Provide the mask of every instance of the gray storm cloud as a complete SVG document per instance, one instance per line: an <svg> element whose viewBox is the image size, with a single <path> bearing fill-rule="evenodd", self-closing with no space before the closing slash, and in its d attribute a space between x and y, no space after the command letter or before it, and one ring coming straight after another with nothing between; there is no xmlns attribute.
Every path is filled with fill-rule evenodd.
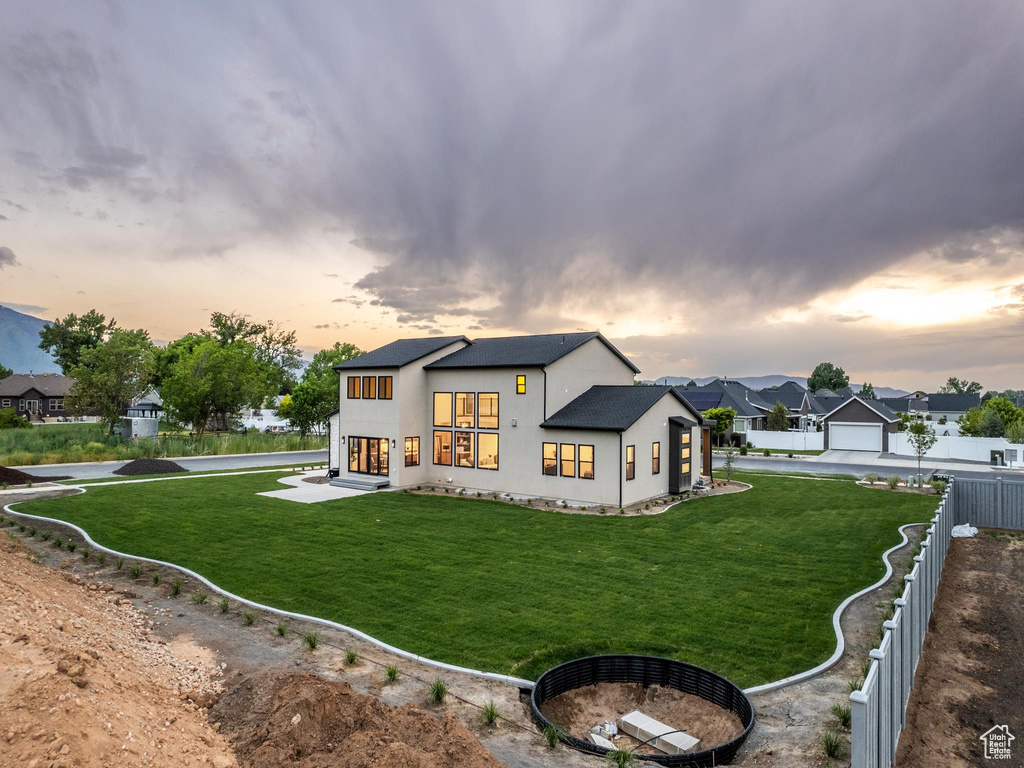
<svg viewBox="0 0 1024 768"><path fill-rule="evenodd" d="M0 117L4 139L0 170L16 182L0 189L31 204L47 195L92 193L102 197L173 211L182 225L167 254L220 254L240 233L287 242L305 233L346 230L378 265L354 284L409 323L434 324L443 314L486 325L523 328L559 321L562 304L571 300L601 307L642 288L692 307L727 301L764 310L801 302L873 274L914 252L929 251L952 262L990 259L991 232L1009 233L1009 258L1019 258L1024 214L1024 6L1018 3L679 3L523 2L502 4L466 2L266 3L258 15L244 3L125 6L105 14L82 2L54 14L25 2L0 30L0 90L11 96Z"/></svg>

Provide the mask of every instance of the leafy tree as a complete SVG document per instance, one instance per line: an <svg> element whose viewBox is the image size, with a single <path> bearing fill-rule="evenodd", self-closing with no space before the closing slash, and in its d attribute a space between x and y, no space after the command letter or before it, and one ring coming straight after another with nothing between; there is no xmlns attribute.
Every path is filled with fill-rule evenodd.
<svg viewBox="0 0 1024 768"><path fill-rule="evenodd" d="M155 363L155 349L146 331L114 329L107 340L95 347L81 349L79 364L67 374L76 380L67 401L69 410L76 413L89 413L98 416L101 423L107 427L110 435L129 405L149 390Z"/></svg>
<svg viewBox="0 0 1024 768"><path fill-rule="evenodd" d="M719 437L732 428L734 422L736 417L736 410L730 407L715 407L707 410L703 412L702 416L706 418L715 420L716 424L711 427L711 433L713 437Z"/></svg>
<svg viewBox="0 0 1024 768"><path fill-rule="evenodd" d="M781 402L777 402L767 417L767 429L770 431L787 431L789 428L789 419L787 407Z"/></svg>
<svg viewBox="0 0 1024 768"><path fill-rule="evenodd" d="M876 399L876 394L872 384L867 382L865 382L862 386L859 392L859 395L864 398L871 399Z"/></svg>
<svg viewBox="0 0 1024 768"><path fill-rule="evenodd" d="M214 312L211 316L209 335L225 346L237 341L244 341L252 344L256 352L256 359L266 367L269 387L274 393L285 394L296 384L295 372L301 368L301 352L296 345L296 335L294 331L286 331L273 321L262 323L251 322L246 316L236 312L226 313Z"/></svg>
<svg viewBox="0 0 1024 768"><path fill-rule="evenodd" d="M1009 442L1017 444L1024 443L1024 417L1023 417L1013 422L1008 426L1006 428L1004 436Z"/></svg>
<svg viewBox="0 0 1024 768"><path fill-rule="evenodd" d="M935 445L937 438L934 431L931 426L921 421L916 421L909 426L909 433L908 438L913 454L917 457L918 463L918 473L919 479L921 474L921 461L928 451Z"/></svg>
<svg viewBox="0 0 1024 768"><path fill-rule="evenodd" d="M992 398L986 402L983 408L986 411L992 410L998 413L1004 425L1010 425L1020 417L1023 412L1017 408L1011 400L1005 397L1000 396Z"/></svg>
<svg viewBox="0 0 1024 768"><path fill-rule="evenodd" d="M304 374L301 382L295 386L286 404L283 400L277 409L277 416L287 419L304 434L312 432L320 434L327 424L329 414L338 408L340 400L340 377L334 366L358 356L363 351L351 344L338 342L332 347L318 352Z"/></svg>
<svg viewBox="0 0 1024 768"><path fill-rule="evenodd" d="M974 437L981 436L981 425L983 410L979 405L971 408L957 419L957 424L961 435Z"/></svg>
<svg viewBox="0 0 1024 768"><path fill-rule="evenodd" d="M5 429L32 428L28 420L19 415L15 409L11 408L0 409L0 430Z"/></svg>
<svg viewBox="0 0 1024 768"><path fill-rule="evenodd" d="M249 342L236 340L223 345L212 337L197 344L190 350L182 350L162 382L161 393L168 419L180 425L191 424L194 431L201 435L210 423L220 428L226 428L243 407L258 407L266 397L268 384L265 367L257 358L257 350Z"/></svg>
<svg viewBox="0 0 1024 768"><path fill-rule="evenodd" d="M70 375L70 371L81 363L83 350L94 348L100 345L117 326L114 318L108 322L104 316L93 309L81 316L72 313L64 318L53 323L47 323L39 333L41 339L39 348L51 353L65 375Z"/></svg>
<svg viewBox="0 0 1024 768"><path fill-rule="evenodd" d="M836 366L830 362L822 362L817 365L808 380L807 385L808 390L814 392L820 389L828 389L836 392L849 385L849 377L842 368Z"/></svg>
<svg viewBox="0 0 1024 768"><path fill-rule="evenodd" d="M979 427L979 434L983 437L1002 437L1005 432L1005 424L997 409L983 409L981 420Z"/></svg>
<svg viewBox="0 0 1024 768"><path fill-rule="evenodd" d="M13 375L13 370L1 364L0 365L0 379L3 379Z"/></svg>
<svg viewBox="0 0 1024 768"><path fill-rule="evenodd" d="M939 393L970 394L980 393L982 389L982 385L975 381L969 381L966 379L960 379L956 377L949 377L946 383L939 389Z"/></svg>

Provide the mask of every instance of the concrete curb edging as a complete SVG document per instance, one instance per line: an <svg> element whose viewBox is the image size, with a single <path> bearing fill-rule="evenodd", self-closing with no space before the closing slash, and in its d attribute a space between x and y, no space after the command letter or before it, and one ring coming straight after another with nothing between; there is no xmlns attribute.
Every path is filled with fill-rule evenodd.
<svg viewBox="0 0 1024 768"><path fill-rule="evenodd" d="M833 614L832 621L837 640L836 650L826 661L809 670L772 682L744 689L744 694L751 695L773 691L809 680L829 670L839 662L845 651L846 642L841 626L841 617L846 608L856 600L884 585L893 574L893 568L888 558L891 554L901 549L910 542L905 529L920 526L926 526L930 523L909 523L898 528L902 541L884 552L882 558L886 568L885 575L873 584L849 596L841 603Z"/></svg>
<svg viewBox="0 0 1024 768"><path fill-rule="evenodd" d="M100 545L93 540L85 530L67 521L22 513L11 509L15 502L2 507L6 513L20 517L64 526L74 530L94 549L115 556L175 569L195 579L217 593L247 606L279 616L316 624L348 633L376 647L405 659L443 670L508 684L521 688L533 689L535 682L502 674L485 672L437 661L408 652L388 644L354 628L332 621L313 616L278 609L241 597L221 588L198 573L177 564L120 552ZM71 489L85 494L85 487Z"/></svg>
<svg viewBox="0 0 1024 768"><path fill-rule="evenodd" d="M67 527L78 533L94 549L119 557L175 569L195 579L217 593L250 607L276 615L316 624L348 633L376 647L405 659L443 670L508 684L520 688L533 690L535 683L525 679L452 665L417 655L393 646L355 628L318 617L278 609L241 597L221 588L198 573L177 564L120 552L100 545L94 541L84 529L67 521L22 513L11 508L20 501L3 506L4 513ZM902 541L885 551L881 556L886 568L885 575L873 584L847 597L833 613L832 622L837 641L836 649L826 661L810 669L792 676L742 690L745 695L753 695L774 691L809 680L822 674L836 665L844 655L846 643L841 626L842 614L851 603L885 584L894 572L888 556L910 543L905 529L929 524L925 523L909 523L898 528ZM69 490L85 493L88 488L68 486Z"/></svg>

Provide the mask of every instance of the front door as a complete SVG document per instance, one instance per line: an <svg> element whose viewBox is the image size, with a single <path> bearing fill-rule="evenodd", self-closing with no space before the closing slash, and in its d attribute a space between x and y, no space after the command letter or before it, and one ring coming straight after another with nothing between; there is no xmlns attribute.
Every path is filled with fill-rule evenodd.
<svg viewBox="0 0 1024 768"><path fill-rule="evenodd" d="M376 475L388 475L389 467L389 441L385 438L373 438L348 436L349 454L349 471L353 473Z"/></svg>

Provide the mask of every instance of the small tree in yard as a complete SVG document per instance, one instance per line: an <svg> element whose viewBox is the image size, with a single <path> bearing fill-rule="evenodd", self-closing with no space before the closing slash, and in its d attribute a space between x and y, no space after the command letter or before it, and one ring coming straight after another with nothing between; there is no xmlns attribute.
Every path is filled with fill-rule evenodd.
<svg viewBox="0 0 1024 768"><path fill-rule="evenodd" d="M921 462L926 453L935 445L937 438L932 427L924 422L916 421L907 428L909 433L908 438L912 450L918 461L918 480L920 484L921 468Z"/></svg>
<svg viewBox="0 0 1024 768"><path fill-rule="evenodd" d="M789 427L789 421L788 410L782 402L777 402L767 417L767 427L769 431L787 431Z"/></svg>
<svg viewBox="0 0 1024 768"><path fill-rule="evenodd" d="M726 451L723 466L726 477L726 481L727 483L731 481L731 475L734 469L735 457L735 452L731 447Z"/></svg>
<svg viewBox="0 0 1024 768"><path fill-rule="evenodd" d="M704 418L715 420L716 424L711 429L712 436L719 439L724 433L732 428L736 415L736 411L730 407L717 407L706 410L702 414Z"/></svg>

